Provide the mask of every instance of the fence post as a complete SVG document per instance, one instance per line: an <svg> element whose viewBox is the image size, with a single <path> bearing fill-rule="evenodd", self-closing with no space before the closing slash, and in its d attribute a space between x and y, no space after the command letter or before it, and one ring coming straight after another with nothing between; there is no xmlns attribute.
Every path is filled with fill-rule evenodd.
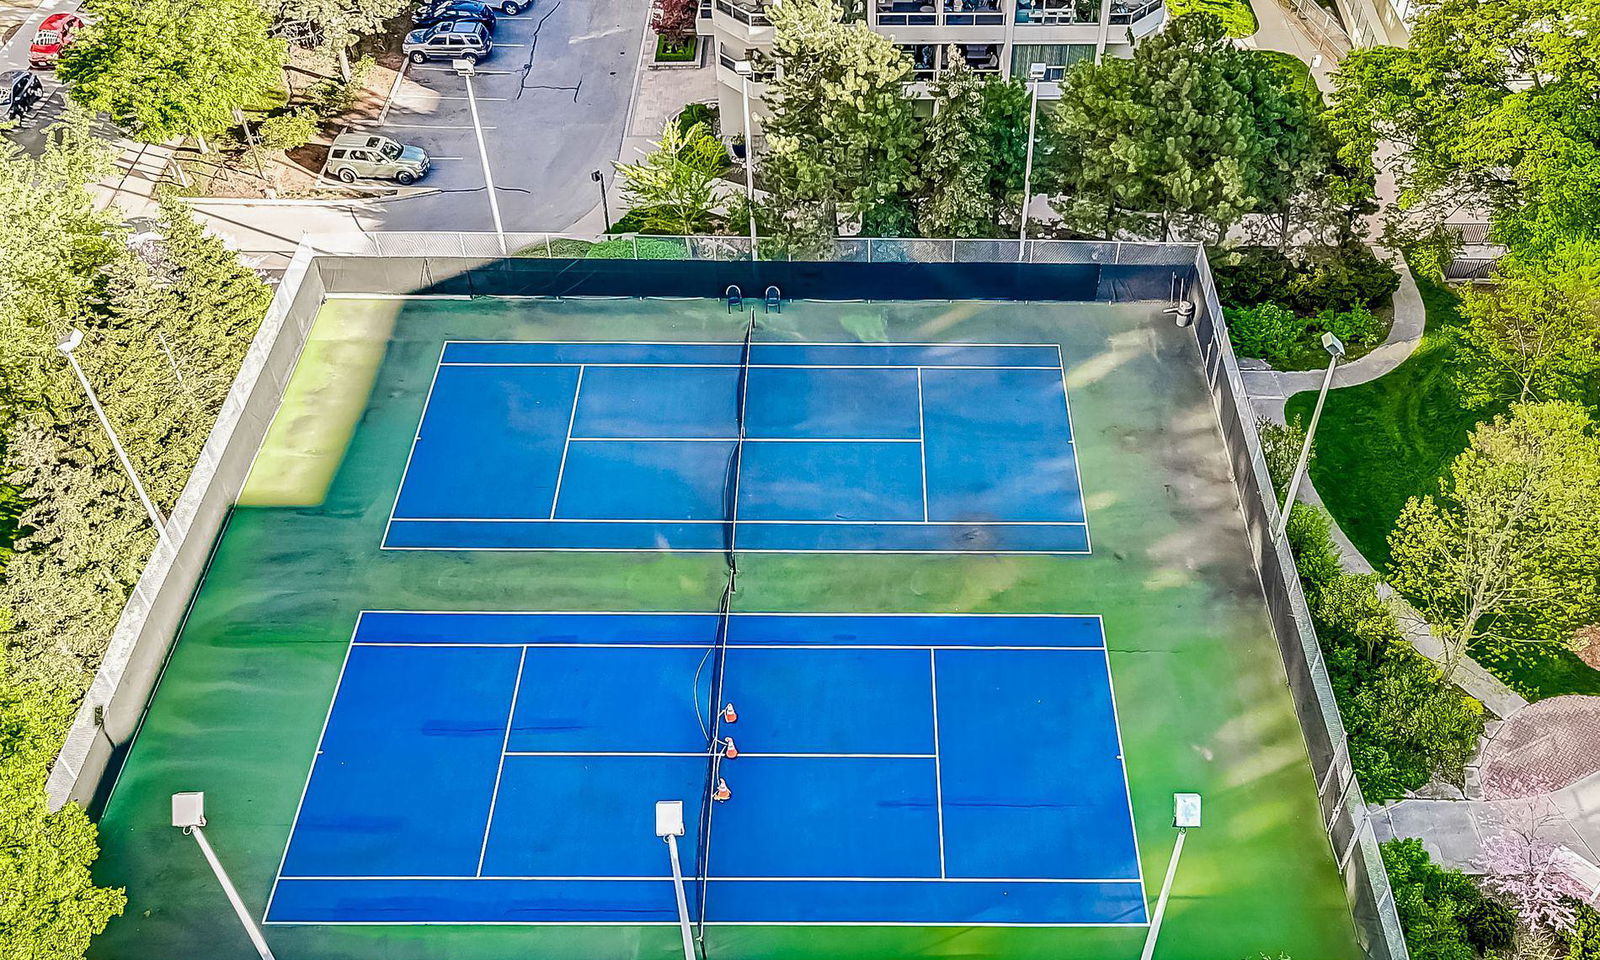
<svg viewBox="0 0 1600 960"><path fill-rule="evenodd" d="M551 237L549 233L545 233L545 238L547 258L553 258L553 249L551 241Z"/></svg>
<svg viewBox="0 0 1600 960"><path fill-rule="evenodd" d="M638 260L639 258L638 242L637 233L631 237L632 245L632 253L633 259Z"/></svg>

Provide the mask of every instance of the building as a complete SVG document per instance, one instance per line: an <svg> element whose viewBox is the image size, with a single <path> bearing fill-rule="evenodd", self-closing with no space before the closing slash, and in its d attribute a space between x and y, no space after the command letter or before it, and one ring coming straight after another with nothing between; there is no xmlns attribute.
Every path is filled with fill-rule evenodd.
<svg viewBox="0 0 1600 960"><path fill-rule="evenodd" d="M1039 86L1041 99L1058 96L1057 81L1074 62L1106 56L1128 55L1133 43L1159 29L1167 17L1164 0L864 0L866 21L875 31L896 41L911 58L916 70L912 93L927 93L927 84L939 77L952 55L961 56L978 72L1026 79L1033 64L1044 64L1045 82ZM724 117L739 117L742 80L735 67L753 51L768 48L774 33L762 0L703 0L697 32L711 44L720 85L719 94ZM763 93L759 80L752 83L752 103Z"/></svg>

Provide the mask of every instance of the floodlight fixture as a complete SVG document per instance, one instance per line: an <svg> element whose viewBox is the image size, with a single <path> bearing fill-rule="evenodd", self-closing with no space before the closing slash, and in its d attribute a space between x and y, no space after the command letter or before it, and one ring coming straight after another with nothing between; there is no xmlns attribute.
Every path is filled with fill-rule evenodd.
<svg viewBox="0 0 1600 960"><path fill-rule="evenodd" d="M1344 357L1346 353L1346 348L1343 342L1331 332L1327 332L1322 335L1321 343L1325 350L1336 360Z"/></svg>
<svg viewBox="0 0 1600 960"><path fill-rule="evenodd" d="M1174 793L1174 826L1180 829L1184 829L1201 826L1202 797L1196 793Z"/></svg>
<svg viewBox="0 0 1600 960"><path fill-rule="evenodd" d="M196 791L174 793L171 798L171 818L172 826L186 831L207 825L204 814L204 793Z"/></svg>
<svg viewBox="0 0 1600 960"><path fill-rule="evenodd" d="M452 59L452 66L456 73L465 77L470 77L475 75L476 71L475 65L473 61L466 59Z"/></svg>
<svg viewBox="0 0 1600 960"><path fill-rule="evenodd" d="M659 801L655 803L655 832L658 837L664 839L670 836L684 836L686 831L683 810L683 802L679 800Z"/></svg>
<svg viewBox="0 0 1600 960"><path fill-rule="evenodd" d="M734 61L733 66L734 70L738 75L748 78L753 75L753 65L751 61L747 59Z"/></svg>
<svg viewBox="0 0 1600 960"><path fill-rule="evenodd" d="M1030 64L1028 75L1028 79L1033 82L1043 81L1046 77L1047 73L1047 64L1040 62L1035 62Z"/></svg>

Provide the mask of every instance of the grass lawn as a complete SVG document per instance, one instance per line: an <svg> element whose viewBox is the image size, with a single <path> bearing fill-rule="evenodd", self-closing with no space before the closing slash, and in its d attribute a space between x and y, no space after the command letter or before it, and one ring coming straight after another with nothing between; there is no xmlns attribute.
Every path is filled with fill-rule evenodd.
<svg viewBox="0 0 1600 960"><path fill-rule="evenodd" d="M659 63L670 62L688 62L694 60L697 54L698 46L698 38L694 36L680 39L658 36L654 60Z"/></svg>
<svg viewBox="0 0 1600 960"><path fill-rule="evenodd" d="M1230 37L1247 37L1258 30L1258 21L1248 0L1168 0L1167 5L1170 14L1174 16L1200 12L1210 13L1219 17Z"/></svg>
<svg viewBox="0 0 1600 960"><path fill-rule="evenodd" d="M1317 454L1309 471L1319 494L1350 540L1379 571L1385 570L1390 560L1387 538L1407 498L1435 493L1452 460L1466 447L1468 436L1477 424L1506 411L1505 405L1476 410L1466 409L1454 382L1452 369L1462 322L1456 297L1448 288L1419 276L1417 280L1427 312L1426 331L1417 352L1397 369L1374 382L1330 392L1318 431ZM1519 644L1509 648L1473 649L1474 658L1529 700L1570 693L1600 694L1600 674L1566 649L1550 645ZM1308 391L1289 399L1286 415L1309 421L1316 394Z"/></svg>

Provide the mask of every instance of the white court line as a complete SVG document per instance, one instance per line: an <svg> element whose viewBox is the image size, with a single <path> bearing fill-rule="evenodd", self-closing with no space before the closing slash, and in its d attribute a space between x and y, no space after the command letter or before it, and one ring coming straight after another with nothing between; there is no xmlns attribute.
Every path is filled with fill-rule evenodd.
<svg viewBox="0 0 1600 960"><path fill-rule="evenodd" d="M804 519L785 518L741 520L742 524L799 526L818 525L849 526L943 526L958 527L981 526L1058 527L1085 527L1084 521L957 521L889 520L865 519L860 520ZM447 517L407 517L393 516L394 521L419 523L549 524L553 522L567 524L629 524L700 525L723 524L728 521L716 519L620 518L499 518ZM459 548L449 549L505 549L499 547ZM967 551L910 551L915 552L971 552Z"/></svg>
<svg viewBox="0 0 1600 960"><path fill-rule="evenodd" d="M777 349L807 349L813 347L852 347L883 350L905 347L921 347L954 350L965 348L1023 348L1039 350L1056 350L1059 357L1059 345L1051 342L1018 343L951 341L938 342L928 341L759 341L762 350ZM743 337L737 340L548 340L448 339L445 344L541 345L582 346L617 344L641 346L741 346ZM709 298L686 298L690 300L700 300Z"/></svg>
<svg viewBox="0 0 1600 960"><path fill-rule="evenodd" d="M506 753L513 724L523 671L526 662L527 648L523 647L505 723L501 754L498 766L485 825L479 858L477 864L477 872L481 877L498 797L498 793L504 769Z"/></svg>
<svg viewBox="0 0 1600 960"><path fill-rule="evenodd" d="M384 124L386 127L396 129L450 129L471 130L475 128L471 125L427 124L423 123L401 123L392 122ZM482 127L483 130L492 130L499 129L495 126L487 125Z"/></svg>
<svg viewBox="0 0 1600 960"><path fill-rule="evenodd" d="M1150 912L1148 894L1145 886L1142 857L1139 850L1137 825L1132 804L1131 786L1128 775L1126 755L1124 750L1120 720L1116 700L1114 680L1109 660L1109 644L1102 633L1103 646L1102 650L1106 675L1108 696L1110 700L1113 717L1113 723L1117 738L1117 762L1122 771L1129 823L1134 846L1135 862L1139 875L1141 899L1145 904L1148 918Z"/></svg>
<svg viewBox="0 0 1600 960"><path fill-rule="evenodd" d="M589 752L579 751L506 751L504 755L511 757L598 758L706 758L707 750L674 752L632 752L610 751ZM922 760L937 759L935 754L867 753L762 753L741 751L737 752L739 758L798 759L901 759Z"/></svg>
<svg viewBox="0 0 1600 960"><path fill-rule="evenodd" d="M1091 552L1086 549L1036 549L1032 550L887 548L883 549L852 549L823 547L791 548L757 548L741 547L741 552L754 555L876 555L935 556L1086 556ZM520 546L393 546L385 542L379 549L401 552L488 552L605 553L609 554L636 553L711 554L727 552L723 547L692 548L672 547L612 546L608 547Z"/></svg>
<svg viewBox="0 0 1600 960"><path fill-rule="evenodd" d="M435 368L422 406L413 440L391 508L389 519L386 524L380 548L385 549L398 509L398 502L403 492L412 462L421 438L421 430L426 417L442 366L445 347L441 344L440 353L441 362Z"/></svg>
<svg viewBox="0 0 1600 960"><path fill-rule="evenodd" d="M946 849L942 794L942 775L939 754L939 724L937 692L936 649L929 648L930 681L930 696L932 712L934 751L934 769L936 792L936 807L938 830L940 877L946 878Z"/></svg>
<svg viewBox="0 0 1600 960"><path fill-rule="evenodd" d="M470 99L475 99L479 102L508 102L511 98L505 97L491 97L477 96L473 98L469 98L464 96L452 96L438 95L434 98L441 101L467 101Z"/></svg>
<svg viewBox="0 0 1600 960"><path fill-rule="evenodd" d="M798 364L752 363L749 369L893 370L911 370L916 368L911 364ZM622 368L688 368L741 369L743 365L738 363L597 362L581 361L582 365L593 367ZM534 362L512 361L501 362L479 361L446 361L443 365L458 367L509 368L567 367L580 365L580 361L546 361ZM927 364L926 369L953 370L1025 370L1058 371L1056 366L952 364Z"/></svg>
<svg viewBox="0 0 1600 960"><path fill-rule="evenodd" d="M785 919L747 921L706 921L706 927L888 927L945 928L1145 928L1148 922L1107 922L1053 923L949 921L935 922L914 921L870 922L796 921ZM576 926L589 927L678 927L679 921L482 921L474 920L467 924L457 920L429 921L334 921L313 920L309 921L267 921L263 925L276 927L307 926L352 926L373 927L396 926L519 926L558 927Z"/></svg>
<svg viewBox="0 0 1600 960"><path fill-rule="evenodd" d="M1070 394L1066 380L1066 372L1064 355L1059 344L1056 347L1061 374L1063 397L1065 403L1069 435L1069 444L1072 446L1075 476L1081 509L1084 515L1085 540L1086 544L1085 553L1092 553L1092 537L1087 522L1087 493L1083 485L1081 463L1079 448L1076 443L1077 435L1072 416Z"/></svg>
<svg viewBox="0 0 1600 960"><path fill-rule="evenodd" d="M788 618L817 617L847 617L853 619L880 618L913 618L942 617L969 619L1074 619L1099 621L1103 627L1103 615L1096 613L1074 613L1052 612L1029 613L977 612L854 612L806 611L800 612L751 610L730 612L732 619L777 617ZM581 610L430 610L377 608L363 610L360 614L398 614L422 616L440 615L503 616L521 617L530 616L663 616L720 620L720 614L696 610L680 611L668 610L646 611L638 610L616 611Z"/></svg>
<svg viewBox="0 0 1600 960"><path fill-rule="evenodd" d="M504 643L463 641L420 641L416 642L384 640L367 641L357 640L355 646L406 648L421 647L478 649L531 648L670 649L706 650L712 648L713 643L654 643L509 641ZM759 650L898 650L910 651L931 650L990 650L1068 652L1100 652L1101 646L1042 646L931 644L783 644L749 643L728 645L726 649ZM705 756L705 751L699 751L695 756Z"/></svg>
<svg viewBox="0 0 1600 960"><path fill-rule="evenodd" d="M348 665L350 657L356 645L354 638L360 627L362 613L358 613L355 624L352 629L352 637L341 664L339 675L334 686L312 758L286 839L275 879L262 915L263 919L270 913L271 905L277 891L278 881L282 877L288 854L318 760L322 754L322 746Z"/></svg>
<svg viewBox="0 0 1600 960"><path fill-rule="evenodd" d="M916 367L919 423L919 435L918 442L921 446L920 457L922 480L922 489L923 521L927 522L929 518L928 489L926 454L926 437L924 411L923 380L923 367Z"/></svg>
<svg viewBox="0 0 1600 960"><path fill-rule="evenodd" d="M1135 884L1138 880L1127 878L1110 879L1092 878L1022 878L909 877L760 876L711 876L709 882L782 882L969 883L1111 884ZM494 881L585 882L672 881L672 876L536 875L415 875L315 875L301 876L297 875L280 878L285 880L326 881Z"/></svg>
<svg viewBox="0 0 1600 960"><path fill-rule="evenodd" d="M747 437L742 442L749 443L920 443L920 438L892 437L887 438L771 437ZM567 439L581 442L695 443L731 443L741 441L739 437L581 437L575 436Z"/></svg>
<svg viewBox="0 0 1600 960"><path fill-rule="evenodd" d="M555 520L564 474L565 465L572 438L572 431L575 421L584 373L586 369L584 365L579 365L564 443L557 476L555 480L549 516L551 520Z"/></svg>

